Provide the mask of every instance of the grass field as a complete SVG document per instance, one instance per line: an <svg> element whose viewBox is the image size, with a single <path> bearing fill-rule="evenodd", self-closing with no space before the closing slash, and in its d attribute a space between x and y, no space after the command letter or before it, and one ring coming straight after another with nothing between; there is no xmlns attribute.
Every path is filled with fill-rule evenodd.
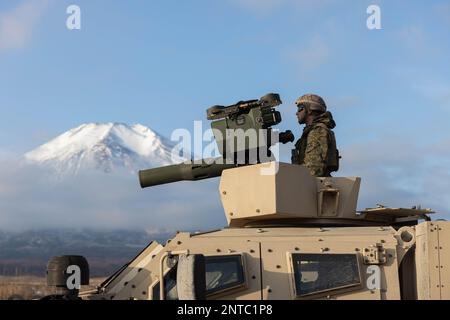
<svg viewBox="0 0 450 320"><path fill-rule="evenodd" d="M52 288L47 287L46 282L46 278L38 277L27 276L21 277L6 277L0 276L0 300L7 300L11 298L21 300L25 300L36 299L54 293ZM83 290L95 289L105 278L95 278L90 280L90 286L83 286L82 289Z"/></svg>

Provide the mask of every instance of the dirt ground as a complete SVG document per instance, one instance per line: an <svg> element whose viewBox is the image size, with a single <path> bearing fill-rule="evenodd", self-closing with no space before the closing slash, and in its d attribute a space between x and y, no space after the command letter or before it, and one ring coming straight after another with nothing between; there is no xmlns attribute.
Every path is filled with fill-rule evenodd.
<svg viewBox="0 0 450 320"><path fill-rule="evenodd" d="M46 278L29 276L23 277L6 277L0 276L0 300L9 300L7 299L23 300L38 299L41 297L54 293L53 290L46 285ZM82 289L83 290L95 289L105 278L95 278L90 280L90 286L83 286Z"/></svg>

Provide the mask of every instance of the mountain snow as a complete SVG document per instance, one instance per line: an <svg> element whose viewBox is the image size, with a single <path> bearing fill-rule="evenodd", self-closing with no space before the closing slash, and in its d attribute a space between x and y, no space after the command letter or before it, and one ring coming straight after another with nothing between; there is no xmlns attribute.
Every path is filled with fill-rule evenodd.
<svg viewBox="0 0 450 320"><path fill-rule="evenodd" d="M172 157L172 151L175 147L174 143L141 124L136 124L131 126L120 123L109 123L103 124L91 123L81 125L62 134L54 139L32 151L28 152L24 156L27 163L41 165L54 169L60 174L76 174L82 170L89 169L101 170L108 173L120 168L125 168L133 172L143 169L168 165L189 160L179 156L179 152L175 152Z"/></svg>

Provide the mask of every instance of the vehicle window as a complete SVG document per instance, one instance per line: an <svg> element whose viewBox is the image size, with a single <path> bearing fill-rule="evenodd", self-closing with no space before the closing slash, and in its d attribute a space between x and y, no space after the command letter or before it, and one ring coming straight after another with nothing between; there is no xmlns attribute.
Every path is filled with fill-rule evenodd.
<svg viewBox="0 0 450 320"><path fill-rule="evenodd" d="M226 256L213 256L205 257L206 267L206 284L207 294L211 294L220 291L240 286L244 284L245 280L241 255L230 255Z"/></svg>
<svg viewBox="0 0 450 320"><path fill-rule="evenodd" d="M228 255L226 256L213 256L205 257L206 285L207 294L211 294L220 291L241 286L245 283L242 259L241 255ZM173 267L164 277L165 295L165 300L178 300L176 284L177 267ZM159 282L154 285L152 292L153 300L159 300L160 296L160 291Z"/></svg>
<svg viewBox="0 0 450 320"><path fill-rule="evenodd" d="M356 254L293 254L292 258L294 270L295 286L297 296L302 296L343 288L355 286L359 286L361 282L357 256Z"/></svg>
<svg viewBox="0 0 450 320"><path fill-rule="evenodd" d="M177 292L176 283L177 268L175 267L174 267L165 275L164 280L164 294L165 300L178 300L178 296ZM154 300L160 300L160 287L159 280L158 282L153 288L152 293L153 291L152 298Z"/></svg>

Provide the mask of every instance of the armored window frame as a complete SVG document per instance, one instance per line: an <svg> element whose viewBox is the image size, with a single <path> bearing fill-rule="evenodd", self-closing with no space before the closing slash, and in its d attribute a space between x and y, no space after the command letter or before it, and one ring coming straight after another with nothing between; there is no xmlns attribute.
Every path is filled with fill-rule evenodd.
<svg viewBox="0 0 450 320"><path fill-rule="evenodd" d="M325 254L315 253L294 253L290 255L291 264L290 264L292 269L293 291L296 298L303 299L314 297L327 296L331 294L337 294L357 290L363 288L363 284L361 272L361 263L359 254L347 253L329 253ZM299 270L298 265L302 261L316 261L320 264L320 259L326 257L327 259L334 256L339 264L339 257L344 257L353 258L353 267L355 271L355 274L352 280L338 285L302 293L300 289L301 270Z"/></svg>
<svg viewBox="0 0 450 320"><path fill-rule="evenodd" d="M228 262L233 259L237 266L236 270L237 274L237 281L223 285L217 287L206 291L207 296L215 295L230 291L236 289L245 287L246 283L245 269L244 258L242 254L229 254L231 255L209 256L205 256L205 277L208 270L208 262L216 262L223 263ZM166 272L164 276L165 290L164 298L167 299L166 295L168 290L172 290L174 287L172 286L169 288L168 284L170 279L171 280L175 281L175 287L176 289L176 279L177 265ZM159 292L159 279L152 284L151 288L152 296L152 300L159 300L160 295Z"/></svg>
<svg viewBox="0 0 450 320"><path fill-rule="evenodd" d="M164 275L164 300L167 300L167 293L175 288L175 292L178 292L176 291L177 281L177 265L175 265L175 266L168 270ZM157 281L153 283L151 291L152 293L152 300L160 300L160 282L158 279ZM174 285L169 286L168 283L174 283ZM176 299L172 299L174 300L178 300L178 296L176 293Z"/></svg>
<svg viewBox="0 0 450 320"><path fill-rule="evenodd" d="M212 261L220 263L224 263L232 261L236 263L236 273L237 279L236 281L219 286L213 289L206 289L207 296L217 295L222 293L237 289L245 288L246 284L245 264L244 260L244 256L241 254L231 254L227 255L223 255L205 256L205 277L208 270L208 262L211 263Z"/></svg>

